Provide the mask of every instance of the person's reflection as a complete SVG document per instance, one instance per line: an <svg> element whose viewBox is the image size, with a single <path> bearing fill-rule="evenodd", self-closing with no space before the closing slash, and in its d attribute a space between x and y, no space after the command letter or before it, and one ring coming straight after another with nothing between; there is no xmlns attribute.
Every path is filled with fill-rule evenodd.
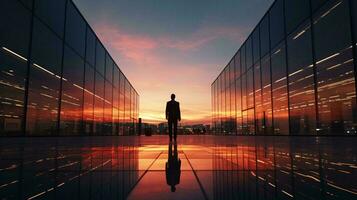
<svg viewBox="0 0 357 200"><path fill-rule="evenodd" d="M174 152L172 152L172 142L169 143L168 158L168 162L167 160L165 168L166 174L166 180L167 184L171 186L171 192L175 192L176 191L176 187L175 186L180 183L180 179L181 169L180 170L181 165L181 161L178 157L177 146L176 140L174 143Z"/></svg>

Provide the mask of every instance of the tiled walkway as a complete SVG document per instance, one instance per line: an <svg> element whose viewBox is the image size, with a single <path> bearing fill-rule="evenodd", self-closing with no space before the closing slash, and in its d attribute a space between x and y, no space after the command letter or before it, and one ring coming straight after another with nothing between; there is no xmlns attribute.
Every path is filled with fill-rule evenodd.
<svg viewBox="0 0 357 200"><path fill-rule="evenodd" d="M163 136L143 137L84 137L50 138L0 138L0 199L157 199L357 199L357 143L357 138L272 137L192 136L180 136L177 144L177 155L181 163L178 168L165 166L175 166L175 143L171 145L173 151L169 153L168 138ZM169 183L174 184L174 193Z"/></svg>

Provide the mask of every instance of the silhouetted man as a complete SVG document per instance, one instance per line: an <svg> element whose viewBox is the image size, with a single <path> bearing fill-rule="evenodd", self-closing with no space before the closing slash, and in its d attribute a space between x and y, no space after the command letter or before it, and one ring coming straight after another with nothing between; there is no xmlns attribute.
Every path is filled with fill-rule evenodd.
<svg viewBox="0 0 357 200"><path fill-rule="evenodd" d="M175 101L175 94L172 94L171 97L171 101L168 101L166 107L166 112L165 110L166 116L167 121L168 119L168 125L169 131L170 141L172 141L172 132L174 132L174 139L176 142L177 134L177 122L181 120L181 116L180 111L179 102ZM173 127L173 131L172 129Z"/></svg>
<svg viewBox="0 0 357 200"><path fill-rule="evenodd" d="M180 169L181 165L181 161L178 157L177 147L177 143L175 141L174 146L174 152L172 152L172 142L170 142L169 145L168 156L168 160L166 163L165 169L166 173L166 180L167 184L171 186L171 192L175 192L176 191L176 187L175 186L180 183L180 177L181 171Z"/></svg>

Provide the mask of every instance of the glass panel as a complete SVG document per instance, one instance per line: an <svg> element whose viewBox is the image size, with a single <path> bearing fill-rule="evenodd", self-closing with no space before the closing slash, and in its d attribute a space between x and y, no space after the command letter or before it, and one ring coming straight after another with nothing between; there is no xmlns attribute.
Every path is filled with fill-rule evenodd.
<svg viewBox="0 0 357 200"><path fill-rule="evenodd" d="M112 108L113 110L112 102L112 98L113 98L112 94L113 86L107 80L105 83L105 94L104 113L104 126L103 133L106 135L111 135L112 133Z"/></svg>
<svg viewBox="0 0 357 200"><path fill-rule="evenodd" d="M236 111L237 125L237 134L242 134L242 114L241 109L242 111L241 94L241 79L237 79L239 80L236 80L236 107L237 113Z"/></svg>
<svg viewBox="0 0 357 200"><path fill-rule="evenodd" d="M284 19L283 8L284 10L283 4L283 0L276 0L269 13L270 15L270 32L271 48L273 48L283 39L284 35Z"/></svg>
<svg viewBox="0 0 357 200"><path fill-rule="evenodd" d="M224 125L226 109L225 104L226 100L225 99L226 96L224 92L225 87L224 80L224 75L221 75L220 78L220 107L221 105L220 110L221 111L220 114L221 121L220 119L221 129L221 134L225 134L224 131Z"/></svg>
<svg viewBox="0 0 357 200"><path fill-rule="evenodd" d="M225 99L225 106L226 110L225 114L226 120L226 125L225 129L227 134L231 134L231 130L230 115L230 99L231 101L230 94L231 90L230 92L229 77L229 68L226 68L226 78Z"/></svg>
<svg viewBox="0 0 357 200"><path fill-rule="evenodd" d="M354 30L353 31L354 35L354 39L357 40L357 5L357 1L349 1L351 2L352 12L353 22L352 20ZM356 44L357 46L357 41L355 41L356 42L355 46Z"/></svg>
<svg viewBox="0 0 357 200"><path fill-rule="evenodd" d="M286 25L287 33L290 33L294 29L303 21L310 15L310 4L309 0L299 0L295 1L287 0L285 2L285 7Z"/></svg>
<svg viewBox="0 0 357 200"><path fill-rule="evenodd" d="M131 103L130 94L131 90L129 82L125 78L125 96L124 103L125 107L124 116L125 122L124 131L124 135L129 135L130 133L130 116L131 112L130 107Z"/></svg>
<svg viewBox="0 0 357 200"><path fill-rule="evenodd" d="M303 25L290 35L287 42L288 57L289 89L290 117L291 135L313 134L316 134L316 116L314 82L314 78L312 60L312 47L310 23L308 23Z"/></svg>
<svg viewBox="0 0 357 200"><path fill-rule="evenodd" d="M251 37L249 37L246 43L246 69L250 68L251 66L252 68L253 62L252 41Z"/></svg>
<svg viewBox="0 0 357 200"><path fill-rule="evenodd" d="M104 93L105 89L104 85L104 79L99 73L95 73L95 91L94 110L94 129L95 135L102 135L102 133L103 129L102 129L104 113Z"/></svg>
<svg viewBox="0 0 357 200"><path fill-rule="evenodd" d="M40 22L36 19L34 19L32 46L32 59L33 63L31 65L29 81L28 103L27 122L27 130L30 135L51 135L57 133L58 109L58 102L60 83L60 78L62 55L62 41Z"/></svg>
<svg viewBox="0 0 357 200"><path fill-rule="evenodd" d="M88 135L92 135L93 133L93 119L94 95L95 70L88 64L86 64L85 73L85 84L84 86L85 90L84 95L84 100L83 107L84 105L83 112L84 130L87 136Z"/></svg>
<svg viewBox="0 0 357 200"><path fill-rule="evenodd" d="M124 102L125 98L124 99L125 87L125 78L121 71L120 74L120 96L118 97L120 97L119 101L120 99L119 116L120 125L119 130L119 135L124 135L124 122L125 106Z"/></svg>
<svg viewBox="0 0 357 200"><path fill-rule="evenodd" d="M112 127L112 135L119 135L119 109L114 107L113 108L113 112Z"/></svg>
<svg viewBox="0 0 357 200"><path fill-rule="evenodd" d="M247 108L251 108L254 107L254 85L253 72L253 68L250 68L247 72Z"/></svg>
<svg viewBox="0 0 357 200"><path fill-rule="evenodd" d="M60 135L77 135L81 134L82 128L82 117L83 87L84 61L79 56L66 46L64 53L63 73L62 90L61 106L60 129Z"/></svg>
<svg viewBox="0 0 357 200"><path fill-rule="evenodd" d="M105 52L104 48L101 43L97 40L96 41L96 71L100 73L101 75L105 75Z"/></svg>
<svg viewBox="0 0 357 200"><path fill-rule="evenodd" d="M250 109L246 111L247 113L247 133L245 134L254 135L255 133L255 127L254 120L255 122L254 115L254 109Z"/></svg>
<svg viewBox="0 0 357 200"><path fill-rule="evenodd" d="M30 12L21 5L18 1L6 0L0 2L0 32L3 34L0 34L0 94L0 136L5 135L10 136L23 134L22 129L24 117L24 95L27 70L29 35L30 37L30 25L31 17Z"/></svg>
<svg viewBox="0 0 357 200"><path fill-rule="evenodd" d="M256 127L256 134L263 134L263 118L262 99L261 80L261 68L259 62L254 66L254 91L255 109L255 115L256 121L255 119Z"/></svg>
<svg viewBox="0 0 357 200"><path fill-rule="evenodd" d="M229 80L230 80L229 84L230 84L234 83L235 77L235 72L234 59L232 59L229 64Z"/></svg>
<svg viewBox="0 0 357 200"><path fill-rule="evenodd" d="M229 67L226 67L225 74L225 104L225 132L228 134L230 134L230 98L229 79Z"/></svg>
<svg viewBox="0 0 357 200"><path fill-rule="evenodd" d="M86 61L93 66L95 65L95 59L96 43L96 39L95 35L92 30L88 27L87 28L86 45Z"/></svg>
<svg viewBox="0 0 357 200"><path fill-rule="evenodd" d="M113 75L113 83L114 87L118 88L119 90L120 80L120 75L119 68L115 65L114 64Z"/></svg>
<svg viewBox="0 0 357 200"><path fill-rule="evenodd" d="M259 61L260 57L260 45L259 26L257 26L252 35L253 41L252 40L253 44L253 54L254 62L252 63L257 63L255 62Z"/></svg>
<svg viewBox="0 0 357 200"><path fill-rule="evenodd" d="M241 47L240 52L241 50L241 72L242 74L245 73L247 68L246 67L246 44L245 44Z"/></svg>
<svg viewBox="0 0 357 200"><path fill-rule="evenodd" d="M247 108L247 74L243 74L242 77L242 110L246 110Z"/></svg>
<svg viewBox="0 0 357 200"><path fill-rule="evenodd" d="M312 9L314 10L318 8L322 5L328 1L329 0L311 0Z"/></svg>
<svg viewBox="0 0 357 200"><path fill-rule="evenodd" d="M106 53L106 64L105 62L106 70L105 68L106 76L106 80L110 82L111 84L113 80L112 81L113 77L113 66L114 62L113 61L109 55L110 54Z"/></svg>
<svg viewBox="0 0 357 200"><path fill-rule="evenodd" d="M74 48L83 58L84 56L85 49L86 31L86 23L80 14L71 1L69 1L68 4L67 8L66 25L66 37L65 37L67 44Z"/></svg>
<svg viewBox="0 0 357 200"><path fill-rule="evenodd" d="M216 130L217 134L220 134L220 85L219 78L217 78L216 81Z"/></svg>
<svg viewBox="0 0 357 200"><path fill-rule="evenodd" d="M241 62L240 55L240 51L237 51L239 52L235 55L234 59L235 59L234 63L235 67L235 72L236 76L235 74L235 79L239 78L241 74Z"/></svg>
<svg viewBox="0 0 357 200"><path fill-rule="evenodd" d="M118 135L119 131L119 99L119 91L118 87L113 87L113 122L113 135Z"/></svg>
<svg viewBox="0 0 357 200"><path fill-rule="evenodd" d="M64 28L65 10L66 0L58 0L54 1L42 0L35 0L35 13L37 17L38 17L44 22L48 25L57 33L59 37L63 37L64 33Z"/></svg>
<svg viewBox="0 0 357 200"><path fill-rule="evenodd" d="M270 49L270 45L269 24L269 14L266 14L262 20L259 26L260 28L260 41L261 57L265 56L269 51Z"/></svg>
<svg viewBox="0 0 357 200"><path fill-rule="evenodd" d="M27 8L32 9L33 5L33 0L21 0L21 1ZM9 1L13 1L11 0L6 0L6 2Z"/></svg>
<svg viewBox="0 0 357 200"><path fill-rule="evenodd" d="M288 104L287 86L286 67L286 59L285 46L283 41L277 48L272 51L271 59L272 79L272 92L273 106L274 128L274 133L280 135L284 135L289 134L289 127Z"/></svg>
<svg viewBox="0 0 357 200"><path fill-rule="evenodd" d="M231 126L230 128L231 134L236 134L236 104L235 100L236 96L235 91L235 82L233 82L230 87L230 106L231 110L230 121Z"/></svg>
<svg viewBox="0 0 357 200"><path fill-rule="evenodd" d="M274 134L273 133L272 114L272 110L271 81L271 73L270 60L270 56L268 55L263 58L262 59L261 63L262 83L262 118L263 116L262 125L263 123L262 128L263 134L268 135Z"/></svg>
<svg viewBox="0 0 357 200"><path fill-rule="evenodd" d="M352 5L352 14L351 12L353 19L352 17L353 23L353 27L354 39L355 45L354 43L355 48L356 49L357 49L357 5L357 1L350 1ZM357 65L356 60L354 60L355 64L355 80L357 76ZM357 121L357 111L355 107L356 112L355 110L353 113L354 113L354 121ZM356 50L355 50L355 57L353 58L357 58L357 50ZM357 90L357 86L356 84L356 88Z"/></svg>
<svg viewBox="0 0 357 200"><path fill-rule="evenodd" d="M318 96L318 105L320 125L318 134L333 134L335 135L355 133L357 129L356 124L356 118L354 110L356 106L355 82L352 49L350 23L350 15L348 5L348 1L331 1L324 6L324 8L313 17L314 25L314 38L316 61ZM332 25L339 25L337 27Z"/></svg>

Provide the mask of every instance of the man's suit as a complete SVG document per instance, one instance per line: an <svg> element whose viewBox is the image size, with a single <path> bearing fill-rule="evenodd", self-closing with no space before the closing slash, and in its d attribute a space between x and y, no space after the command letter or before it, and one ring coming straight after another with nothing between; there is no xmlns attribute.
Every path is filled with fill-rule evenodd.
<svg viewBox="0 0 357 200"><path fill-rule="evenodd" d="M166 119L168 120L168 124L170 140L172 140L172 133L174 133L174 138L176 141L177 135L177 122L181 120L181 116L179 102L175 101L176 100L172 100L167 102L166 109L165 114L166 112ZM173 128L174 130L171 129Z"/></svg>

